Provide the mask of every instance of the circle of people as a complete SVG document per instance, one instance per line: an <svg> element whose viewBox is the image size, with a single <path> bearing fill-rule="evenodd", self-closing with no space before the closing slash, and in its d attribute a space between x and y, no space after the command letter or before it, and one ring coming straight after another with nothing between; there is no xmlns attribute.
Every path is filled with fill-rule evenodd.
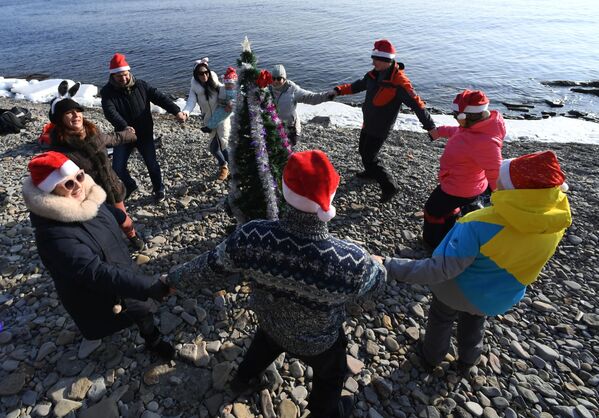
<svg viewBox="0 0 599 418"><path fill-rule="evenodd" d="M175 348L162 337L154 322L155 304L172 295L183 278L211 281L222 271L239 272L252 283L251 305L258 319L258 329L229 387L235 396L269 387L262 372L284 351L313 367L313 385L307 406L313 418L350 416L354 400L340 396L347 370L346 350L347 342L343 328L346 303L377 294L389 279L430 286L432 295L425 335L415 350L424 369L431 371L442 362L449 350L453 322L458 321L458 370L468 370L481 359L486 316L502 314L519 302L554 252L571 220L565 177L552 150L502 160L501 151L506 129L500 112L489 109L489 100L483 92L467 90L458 93L452 105L457 126L436 126L395 55L395 49L389 40L378 40L371 53L373 69L354 82L320 93L305 90L289 79L282 64L272 70L273 82L269 88L293 146L302 134L296 107L299 102L317 104L338 96L366 92L358 150L365 170L355 175L376 180L382 189L381 202L387 203L400 191L378 157L402 103L413 110L432 140L448 138L440 161L439 182L424 206L423 240L433 251L431 257L417 260L371 255L363 247L331 236L326 225L336 214L332 201L341 178L324 152L315 150L291 153L283 174L283 196L288 203L279 220L254 220L240 226L217 247L155 279L141 274L132 261L123 234L137 251L145 247L123 203L138 187L127 169L127 161L136 147L147 167L157 203L166 197L155 147L150 103L160 106L183 123L198 103L203 117L202 131L210 136L209 148L218 163L218 180L228 177L228 140L237 79L235 69L229 66L221 83L205 58L195 62L187 104L182 110L162 92L134 76L124 55L116 53L110 62L108 83L100 90L105 118L114 126L115 133L103 133L83 115L84 109L72 98L77 89L63 82L49 112L53 128L50 150L33 158L28 165L30 175L23 184L24 200L30 212L40 258L53 279L62 304L86 339L99 339L135 324L149 351L169 360L176 356ZM491 192L491 205L462 216L461 209L486 192ZM112 164L105 149L114 146Z"/></svg>

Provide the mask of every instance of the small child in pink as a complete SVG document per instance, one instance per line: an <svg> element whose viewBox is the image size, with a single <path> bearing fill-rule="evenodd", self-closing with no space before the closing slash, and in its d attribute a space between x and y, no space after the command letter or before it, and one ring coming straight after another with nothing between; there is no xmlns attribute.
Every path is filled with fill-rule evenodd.
<svg viewBox="0 0 599 418"><path fill-rule="evenodd" d="M506 132L504 121L500 113L496 110L488 111L489 99L482 91L465 90L456 96L453 102L454 116L460 126L442 126L437 128L437 134L431 133L431 138L446 137L448 140L441 158L438 178L439 184L433 191L425 204L423 234L424 242L434 249L442 240L455 223L460 213L460 207L471 203L488 188L495 190L501 162L501 150Z"/></svg>

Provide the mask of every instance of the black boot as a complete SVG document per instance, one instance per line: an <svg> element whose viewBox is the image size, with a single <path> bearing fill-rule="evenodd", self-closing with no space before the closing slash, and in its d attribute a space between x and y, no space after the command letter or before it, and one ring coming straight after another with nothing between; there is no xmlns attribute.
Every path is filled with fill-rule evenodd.
<svg viewBox="0 0 599 418"><path fill-rule="evenodd" d="M146 343L146 348L150 351L156 354L160 357L165 360L172 360L175 356L175 350L173 346L169 343L163 340L158 329L154 325L153 328L147 335L140 333L144 339Z"/></svg>

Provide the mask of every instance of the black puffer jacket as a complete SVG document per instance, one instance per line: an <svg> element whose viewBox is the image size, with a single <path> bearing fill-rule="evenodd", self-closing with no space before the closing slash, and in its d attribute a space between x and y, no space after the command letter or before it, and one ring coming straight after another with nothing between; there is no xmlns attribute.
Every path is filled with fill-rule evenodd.
<svg viewBox="0 0 599 418"><path fill-rule="evenodd" d="M134 85L130 88L123 88L115 85L109 81L101 90L102 106L106 119L113 125L116 131L123 131L128 125L134 128L139 141L153 140L153 121L150 109L150 102L165 109L169 113L176 115L180 110L178 106L169 98L166 95L142 80L136 79Z"/></svg>
<svg viewBox="0 0 599 418"><path fill-rule="evenodd" d="M119 145L129 143L135 141L136 135L128 131L117 132L113 134L106 134L99 132L97 134L88 136L84 139L74 136L68 136L59 140L54 129L51 134L51 144L50 149L64 154L94 179L97 184L103 188L107 195L107 203L112 204L123 201L126 194L126 188L113 169L107 154L106 147Z"/></svg>
<svg viewBox="0 0 599 418"><path fill-rule="evenodd" d="M52 276L59 298L85 338L99 339L133 324L127 315L113 313L113 306L124 298L146 300L154 281L149 277L135 271L136 266L132 262L118 226L113 216L104 204L105 192L86 175L85 187L88 192L85 200L81 203L71 199L45 193L33 185L30 178L26 179L23 186L23 194L35 232L36 243L41 260Z"/></svg>

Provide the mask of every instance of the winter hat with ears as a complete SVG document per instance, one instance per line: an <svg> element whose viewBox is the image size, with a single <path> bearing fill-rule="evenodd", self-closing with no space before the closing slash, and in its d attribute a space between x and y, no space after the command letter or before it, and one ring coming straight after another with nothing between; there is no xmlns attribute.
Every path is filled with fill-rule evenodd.
<svg viewBox="0 0 599 418"><path fill-rule="evenodd" d="M232 67L228 67L224 75L223 80L224 84L233 84L237 83L237 78L238 80L237 74L235 68Z"/></svg>
<svg viewBox="0 0 599 418"><path fill-rule="evenodd" d="M381 61L390 62L395 58L396 51L394 47L391 42L385 39L381 39L383 40L378 40L374 42L374 47L371 54L371 58L376 59Z"/></svg>
<svg viewBox="0 0 599 418"><path fill-rule="evenodd" d="M336 214L336 210L331 203L333 199L341 177L336 171L325 153L319 150L312 150L293 153L289 158L283 172L283 195L288 204L303 212L314 213L324 222L330 221Z"/></svg>
<svg viewBox="0 0 599 418"><path fill-rule="evenodd" d="M119 53L115 53L110 62L109 69L109 73L112 74L130 70L130 67L125 58L125 55Z"/></svg>
<svg viewBox="0 0 599 418"><path fill-rule="evenodd" d="M76 95L82 83L77 82L69 88L69 82L66 80L62 80L57 89L58 95L52 100L50 108L49 117L50 121L55 124L60 121L65 113L71 110L77 110L83 112L83 107L76 101L72 97Z"/></svg>
<svg viewBox="0 0 599 418"><path fill-rule="evenodd" d="M285 67L281 64L278 64L274 66L272 72L272 77L274 78L281 77L285 79L287 78L286 71Z"/></svg>
<svg viewBox="0 0 599 418"><path fill-rule="evenodd" d="M63 154L53 151L48 152L34 156L27 166L30 173L33 184L46 193L51 193L57 185L63 181L64 179L77 173L80 169L76 164Z"/></svg>
<svg viewBox="0 0 599 418"><path fill-rule="evenodd" d="M457 119L463 120L467 117L466 113L480 113L487 110L490 102L485 93L479 90L470 90L466 89L462 93L457 94L452 104L452 108L454 112L458 112Z"/></svg>
<svg viewBox="0 0 599 418"><path fill-rule="evenodd" d="M530 154L511 159L503 160L500 166L500 171L499 178L504 189L538 189L551 188L559 186L564 193L568 190L568 186L565 182L565 176L560 167L556 154L552 151L541 151L539 152Z"/></svg>

